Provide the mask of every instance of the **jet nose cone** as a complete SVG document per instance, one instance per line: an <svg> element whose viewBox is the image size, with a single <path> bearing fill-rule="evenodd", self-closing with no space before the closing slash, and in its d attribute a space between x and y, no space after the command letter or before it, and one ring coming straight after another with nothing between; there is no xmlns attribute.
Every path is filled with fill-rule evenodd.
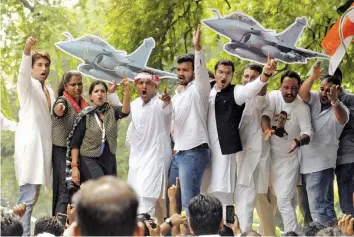
<svg viewBox="0 0 354 237"><path fill-rule="evenodd" d="M217 29L218 27L217 21L219 20L213 19L206 19L208 20L203 20L203 23L213 29Z"/></svg>
<svg viewBox="0 0 354 237"><path fill-rule="evenodd" d="M55 44L56 46L64 51L67 51L65 52L69 51L70 47L69 48L69 43L67 42L59 42Z"/></svg>

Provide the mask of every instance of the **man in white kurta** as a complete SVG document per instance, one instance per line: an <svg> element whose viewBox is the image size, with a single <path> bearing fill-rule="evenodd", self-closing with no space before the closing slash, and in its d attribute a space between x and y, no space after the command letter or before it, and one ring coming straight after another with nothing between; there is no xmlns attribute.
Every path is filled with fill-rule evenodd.
<svg viewBox="0 0 354 237"><path fill-rule="evenodd" d="M243 150L236 154L237 170L236 192L235 199L236 213L239 219L241 230L244 231L251 230L253 221L253 211L255 207L256 198L258 193L267 193L269 182L270 160L269 154L270 150L269 143L264 141L261 126L261 116L264 109L268 104L268 97L266 93L267 86L264 86L260 93L253 97L248 99L245 103L245 107L240 125L240 133ZM248 64L245 69L243 74L242 81L244 85L253 81L262 73L262 66L255 64Z"/></svg>
<svg viewBox="0 0 354 237"><path fill-rule="evenodd" d="M236 153L226 154L222 153L220 137L228 134L221 134L218 130L217 118L215 101L217 96L231 86L231 81L234 74L232 61L220 60L215 67L215 74L216 82L211 91L209 97L208 124L208 128L211 151L211 158L212 164L205 174L203 182L203 189L206 188L206 192L215 195L221 200L224 210L227 205L231 205L233 201L238 194L235 190L236 184ZM276 66L276 61L269 59L269 60L265 69L265 73L257 77L257 79L245 85L237 85L233 86L233 98L237 106L242 106L247 100L256 96L266 84L267 81L270 75ZM247 230L248 222L243 219L239 219L242 231ZM242 109L238 115L241 119L242 113ZM230 124L230 129L234 128L234 124ZM244 208L240 206L236 213ZM234 120L234 118L230 118L227 120ZM238 129L238 123L235 129Z"/></svg>
<svg viewBox="0 0 354 237"><path fill-rule="evenodd" d="M165 93L160 97L157 90L157 86L159 83L158 77L146 72L137 74L135 81L137 85L140 96L131 103L131 122L129 126L126 143L130 148L128 182L135 190L139 197L139 208L138 213L147 213L157 218L162 223L165 212L166 202L164 198L168 175L168 171L171 161L172 156L170 134L172 107L170 103L170 97Z"/></svg>
<svg viewBox="0 0 354 237"><path fill-rule="evenodd" d="M48 54L35 52L31 55L31 48L36 43L36 39L29 37L26 42L23 56L19 71L19 76L17 84L18 95L20 104L19 119L15 139L15 169L17 181L20 186L20 196L19 203L26 203L26 213L22 218L24 225L24 236L30 235L30 220L33 207L38 198L40 189L40 185L44 184L47 188L51 188L52 180L52 161L51 157L52 147L52 134L51 109L53 105L55 98L53 91L45 82L48 76L50 68L50 59Z"/></svg>
<svg viewBox="0 0 354 237"><path fill-rule="evenodd" d="M281 86L280 90L273 91L269 93L269 104L262 113L262 128L266 139L270 138L270 151L271 158L270 183L271 187L274 191L277 198L277 205L283 220L285 232L294 231L301 234L301 230L297 223L295 209L292 203L292 199L295 198L296 188L299 178L299 158L298 151L300 146L308 144L313 133L311 123L310 109L304 102L300 100L297 94L300 84L300 77L296 72L288 71L281 76Z"/></svg>

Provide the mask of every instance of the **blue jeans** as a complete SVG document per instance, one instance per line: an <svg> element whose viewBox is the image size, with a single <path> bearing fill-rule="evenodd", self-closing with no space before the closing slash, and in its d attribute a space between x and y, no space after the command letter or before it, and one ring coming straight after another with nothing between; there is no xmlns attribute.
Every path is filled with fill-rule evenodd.
<svg viewBox="0 0 354 237"><path fill-rule="evenodd" d="M170 168L169 173L169 187L176 183L176 177L179 177L180 182L181 194L181 200L178 200L179 207L183 206L188 216L189 214L188 209L190 200L194 197L200 194L200 190L203 174L206 169L210 163L210 150L207 148L195 148L188 150L184 151L180 151L174 155Z"/></svg>
<svg viewBox="0 0 354 237"><path fill-rule="evenodd" d="M20 198L18 202L18 204L26 203L26 210L24 215L22 216L23 228L24 229L23 236L31 236L31 217L33 209L33 207L37 201L39 196L40 190L41 185L35 184L26 184L21 186L20 187Z"/></svg>
<svg viewBox="0 0 354 237"><path fill-rule="evenodd" d="M340 206L343 213L346 214L351 214L353 218L354 216L353 196L354 190L354 163L347 163L349 164L338 165L335 170L337 178L338 189Z"/></svg>
<svg viewBox="0 0 354 237"><path fill-rule="evenodd" d="M304 207L308 206L310 210L311 216L314 222L318 222L324 225L328 222L336 218L336 215L334 210L333 193L334 168L327 169L317 172L306 174L302 174L302 178L303 186L302 184L303 204Z"/></svg>

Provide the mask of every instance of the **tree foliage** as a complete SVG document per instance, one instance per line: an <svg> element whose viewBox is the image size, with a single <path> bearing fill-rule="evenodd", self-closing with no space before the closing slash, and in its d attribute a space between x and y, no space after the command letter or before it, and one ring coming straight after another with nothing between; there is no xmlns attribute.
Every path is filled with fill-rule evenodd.
<svg viewBox="0 0 354 237"><path fill-rule="evenodd" d="M47 51L51 56L51 71L48 81L53 88L57 87L64 71L77 68L79 61L70 56L63 53L55 47L54 43L65 39L62 33L68 30L75 38L87 34L93 34L101 37L117 49L125 50L129 53L133 51L142 43L144 38L153 37L156 42L156 46L151 55L148 66L170 71L175 69L177 56L189 52L193 52L191 42L193 31L202 19L214 17L214 13L208 9L217 8L223 16L235 11L247 13L260 22L265 28L274 29L280 32L287 28L298 17L304 16L308 18L309 26L305 30L297 46L316 51L321 52L320 42L330 28L340 16L337 9L344 4L345 0L331 0L327 1L313 0L288 1L282 0L269 0L265 1L251 0L232 1L228 0L215 0L211 1L201 0L171 0L167 1L149 0L97 0L80 0L74 5L68 0L1 1L2 40L1 45L1 112L11 119L17 119L18 105L16 87L19 66L24 45L26 38L32 34L39 40L36 49ZM202 26L202 46L207 56L208 68L212 71L217 59L231 59L236 65L234 83L239 82L245 65L250 62L241 60L224 52L221 47L229 40ZM1 167L2 177L1 184L13 205L18 197L18 188L15 181L13 162L13 135L6 133L2 133L1 151L2 151ZM128 125L127 121L121 121L119 125L117 156L118 172L119 176L125 179L127 175L128 157L129 152L124 146L126 130ZM344 76L344 87L353 92L354 84L353 64L354 50L352 44L340 66ZM279 75L284 71L290 69L298 71L305 80L307 73L315 60L311 60L308 64L279 65L279 74L270 80L269 90L276 89L279 84ZM44 208L34 208L34 214L40 216L45 214L49 215L51 203L50 192L40 196L39 204ZM88 91L88 87L93 79L85 78L84 95ZM173 83L164 80L160 87L173 87ZM132 84L133 99L138 96ZM118 93L121 97L123 92L119 88Z"/></svg>

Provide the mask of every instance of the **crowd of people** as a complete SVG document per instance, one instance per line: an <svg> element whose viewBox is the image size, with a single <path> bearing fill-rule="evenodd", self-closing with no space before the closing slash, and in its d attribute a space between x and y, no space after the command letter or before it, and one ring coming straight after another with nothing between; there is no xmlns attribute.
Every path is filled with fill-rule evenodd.
<svg viewBox="0 0 354 237"><path fill-rule="evenodd" d="M275 209L280 211L286 235L327 235L354 234L354 195L354 95L346 92L341 86L342 76L339 70L333 75L322 76L323 70L319 62L314 65L311 76L304 82L296 71L286 71L281 75L280 88L267 94L267 83L277 68L277 61L269 56L265 67L251 63L244 69L241 85L231 85L235 70L234 62L220 59L215 65L214 80L210 81L205 57L200 44L200 30L198 26L193 38L194 54L187 54L177 58L178 86L172 98L165 89L161 95L158 91L160 78L149 70L144 70L133 79L140 97L131 102L129 80L125 77L121 83L123 90L122 104L116 93L117 85L95 80L89 88L90 103L83 100L83 86L81 73L71 70L64 74L56 95L46 83L51 63L48 53L31 52L37 40L30 36L26 42L17 85L20 108L15 144L15 163L16 177L20 187L19 204L25 203L25 210L22 214L23 235L30 236L30 216L38 197L41 185L53 188L52 218L40 218L38 228L57 224L60 214L69 216L60 228L68 227L67 235L231 235L260 235L252 229L253 211L256 207L261 223L260 234L267 236L275 236ZM118 125L117 121L124 118L130 120L125 143L130 150L127 184L111 176L117 176L116 158ZM336 175L341 210L346 215L338 222L334 207L334 179ZM299 226L295 211L297 192L304 220L304 227ZM8 214L3 223L19 224L16 215ZM320 81L320 90L311 92L311 88L316 81ZM232 210L233 221L229 221L227 210Z"/></svg>

